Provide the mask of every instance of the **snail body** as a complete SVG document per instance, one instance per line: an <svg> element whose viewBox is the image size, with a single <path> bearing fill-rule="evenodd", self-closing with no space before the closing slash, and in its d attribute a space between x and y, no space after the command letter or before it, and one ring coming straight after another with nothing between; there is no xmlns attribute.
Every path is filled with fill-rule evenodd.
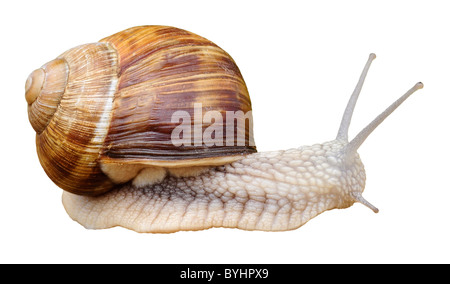
<svg viewBox="0 0 450 284"><path fill-rule="evenodd" d="M196 230L218 227L273 231L296 229L321 212L335 208L346 208L358 201L378 213L376 208L362 197L366 175L357 150L370 133L409 96L424 85L418 83L367 126L352 140L348 141L348 131L354 107L371 63L376 55L371 54L344 113L336 139L324 143L287 150L268 152L257 152L253 141L250 97L244 81L236 64L228 54L210 41L189 32L175 28L160 26L142 26L123 31L92 44L83 45L70 50L33 72L26 83L26 96L30 121L37 134L36 142L39 159L48 176L63 190L63 203L68 214L85 227L95 229L121 226L140 232L173 232L181 230Z"/></svg>
<svg viewBox="0 0 450 284"><path fill-rule="evenodd" d="M193 177L182 177L168 176L159 183L139 188L130 184L96 197L83 196L64 192L63 203L69 215L87 228L110 228L118 225L140 232L173 232L181 230L200 230L215 227L224 227L251 230L280 231L298 228L312 218L326 210L334 208L346 208L352 205L364 189L365 177L363 166L357 154L352 157L351 165L343 173L340 165L345 162L338 157L343 143L329 142L284 151L262 152L248 155L235 162L212 168L205 172ZM92 212L101 212L93 219Z"/></svg>

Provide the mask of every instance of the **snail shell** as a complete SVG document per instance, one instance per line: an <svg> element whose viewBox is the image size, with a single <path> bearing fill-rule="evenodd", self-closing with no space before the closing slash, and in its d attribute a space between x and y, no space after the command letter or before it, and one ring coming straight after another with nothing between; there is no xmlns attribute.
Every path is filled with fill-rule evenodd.
<svg viewBox="0 0 450 284"><path fill-rule="evenodd" d="M219 111L224 118L227 111L250 113L251 103L245 82L236 64L228 54L209 40L187 31L176 28L163 26L141 26L128 29L103 39L98 42L79 46L69 50L33 72L26 81L26 97L30 122L36 132L37 153L41 164L52 181L64 190L77 194L88 195L98 195L111 189L117 184L129 181L145 168L152 173L158 173L163 168L173 169L172 173L176 175L178 169L225 164L240 159L243 155L256 152L250 127L245 127L245 145L236 143L237 134L233 146L224 142L213 145L197 144L174 146L171 140L171 134L180 121L172 122L172 115L178 111L184 111L194 117L194 105L200 102L203 109ZM215 121L221 124L225 133L238 131L237 126ZM203 123L202 129L208 128L208 124Z"/></svg>

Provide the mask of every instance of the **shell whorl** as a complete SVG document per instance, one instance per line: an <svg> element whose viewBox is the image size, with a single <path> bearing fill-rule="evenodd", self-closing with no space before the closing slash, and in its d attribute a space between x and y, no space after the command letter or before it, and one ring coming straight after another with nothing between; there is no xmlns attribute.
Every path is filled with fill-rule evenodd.
<svg viewBox="0 0 450 284"><path fill-rule="evenodd" d="M211 122L200 121L202 129L195 131L195 122L190 126L194 129L190 143L175 148L170 136L180 121L172 122L174 113L184 113L190 118L195 118L195 103L201 103L203 111L212 111L224 118L228 112L235 113L240 112L251 117L251 100L244 80L237 65L228 53L212 42L200 36L185 30L167 26L139 26L122 31L101 40L110 44L116 48L120 57L120 65L118 89L113 106L113 117L102 155L102 162L139 163L160 167L161 162L170 165L179 164L195 165L215 164L224 157L234 157L256 152L251 126L237 129L237 123L228 123L223 119L215 120L215 125L223 133L221 141L211 146L202 143L202 135ZM243 144L237 141L240 130L243 134Z"/></svg>
<svg viewBox="0 0 450 284"><path fill-rule="evenodd" d="M67 62L63 59L56 59L44 65L43 67L36 70L31 73L26 82L26 99L28 103L28 110L29 120L33 128L38 134L42 133L49 123L56 111L67 84L69 69Z"/></svg>
<svg viewBox="0 0 450 284"><path fill-rule="evenodd" d="M108 43L93 43L71 49L59 56L54 62L67 62L67 83L51 118L46 126L41 132L37 131L36 141L38 154L41 164L49 177L60 187L71 192L79 194L96 195L109 190L113 185L109 179L101 170L97 162L105 138L109 127L112 103L116 90L118 57L116 51ZM47 85L44 83L43 91ZM37 101L31 105L36 105Z"/></svg>

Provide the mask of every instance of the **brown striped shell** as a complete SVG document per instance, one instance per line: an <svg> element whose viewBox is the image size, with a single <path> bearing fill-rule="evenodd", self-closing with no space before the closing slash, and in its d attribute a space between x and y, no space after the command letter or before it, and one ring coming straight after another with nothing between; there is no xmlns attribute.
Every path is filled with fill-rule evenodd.
<svg viewBox="0 0 450 284"><path fill-rule="evenodd" d="M212 42L195 34L177 28L162 26L141 26L128 29L103 39L97 43L83 45L69 50L31 74L26 83L26 97L30 122L37 133L36 142L39 159L47 175L61 188L76 194L97 195L109 190L119 183L128 181L145 167L180 168L198 166L216 166L234 161L246 154L257 152L253 142L250 98L244 81L236 64L228 54ZM173 143L172 136L180 121L174 113L181 113L193 118L189 123L193 130L190 143L179 145ZM240 143L237 123L225 123L228 112L249 114L248 123L240 137L246 138ZM211 145L202 141L202 134L213 123L223 134L223 140ZM201 115L211 111L221 115L212 120L202 119L195 110L200 105ZM129 172L128 178L114 177L116 172ZM201 124L198 130L198 117Z"/></svg>

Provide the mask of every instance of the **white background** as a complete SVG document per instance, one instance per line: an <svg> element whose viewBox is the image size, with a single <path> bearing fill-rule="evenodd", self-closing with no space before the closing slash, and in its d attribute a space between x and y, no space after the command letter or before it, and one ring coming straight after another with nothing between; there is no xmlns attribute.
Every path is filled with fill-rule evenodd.
<svg viewBox="0 0 450 284"><path fill-rule="evenodd" d="M442 1L157 1L79 1L7 1L1 4L2 15L0 19L2 64L0 69L2 106L0 113L1 132L0 259L2 263L450 263L450 185L450 137L449 133L450 77L450 8ZM387 106L417 82L422 81L426 88L417 92L377 129L359 150L367 172L366 198L380 209L378 215L358 203L345 210L326 211L297 230L285 232L255 232L221 228L195 232L181 232L170 234L140 234L121 228L102 230L87 230L69 218L61 204L61 190L50 181L39 164L35 149L35 134L28 122L24 90L25 81L29 73L68 49L81 44L92 42L129 27L149 24L168 25L186 29L210 39L229 53L238 64L249 88L253 105L255 139L259 151L277 150L330 140L335 137L343 110L369 54L375 52L378 57L373 63L354 115L350 133L351 138Z"/></svg>

